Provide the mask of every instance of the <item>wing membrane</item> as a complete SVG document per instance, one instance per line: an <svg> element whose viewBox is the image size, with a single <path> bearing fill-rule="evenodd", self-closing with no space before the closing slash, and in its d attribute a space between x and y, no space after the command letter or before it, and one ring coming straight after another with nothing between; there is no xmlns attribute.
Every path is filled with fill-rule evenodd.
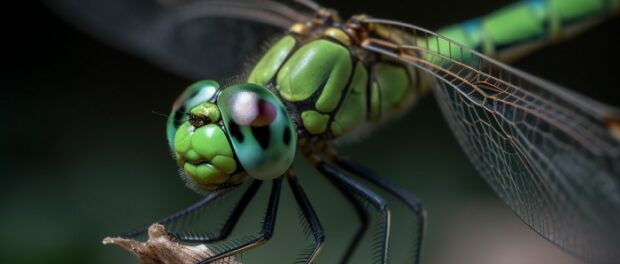
<svg viewBox="0 0 620 264"><path fill-rule="evenodd" d="M275 35L280 34L294 22L307 20L312 14L317 5L308 0L159 0L46 0L47 5L80 29L92 34L102 41L129 52L143 57L165 69L189 78L221 78L240 73L244 69L239 67L260 52L265 42Z"/></svg>
<svg viewBox="0 0 620 264"><path fill-rule="evenodd" d="M502 199L530 226L544 237L570 252L596 262L611 263L620 258L620 200L620 144L617 133L613 129L620 117L619 111L509 67L424 29L402 23L370 18L363 21L375 33L362 44L364 48L405 62L435 77L434 94L455 136L476 168Z"/></svg>

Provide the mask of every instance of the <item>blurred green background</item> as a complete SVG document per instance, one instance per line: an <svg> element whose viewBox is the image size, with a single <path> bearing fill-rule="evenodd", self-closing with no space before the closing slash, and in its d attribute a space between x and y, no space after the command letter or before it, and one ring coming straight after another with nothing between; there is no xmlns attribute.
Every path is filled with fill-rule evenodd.
<svg viewBox="0 0 620 264"><path fill-rule="evenodd" d="M151 112L167 113L174 99L192 80L180 78L138 58L104 45L70 25L39 2L22 1L6 10L22 18L3 17L4 28L1 109L2 116L0 174L2 178L0 197L0 263L136 263L132 255L118 248L100 244L103 237L151 222L197 201L200 197L185 187L177 175L177 168L169 153L165 139L165 119ZM340 147L343 152L408 189L423 201L429 215L428 234L423 254L424 263L572 263L577 261L540 238L503 205L469 163L445 123L432 97L427 97L405 116L359 142ZM611 104L620 105L619 80L611 65L617 62L618 45L611 40L618 32L619 19L615 18L565 43L545 48L515 63L517 67ZM340 10L344 16L364 12L375 16L397 19L428 28L436 28L486 13L510 1L412 1L382 0L365 2L321 1L324 5ZM338 193L321 176L300 163L300 180L326 228L327 241L318 263L335 263L358 224L353 211ZM245 255L243 259L246 263L292 263L298 251L308 244L296 220L297 210L287 186L285 188L274 238L269 244ZM394 205L394 263L402 263L408 231L403 206ZM269 187L264 189L244 217L235 236L257 231ZM364 241L354 263L368 263L370 241Z"/></svg>

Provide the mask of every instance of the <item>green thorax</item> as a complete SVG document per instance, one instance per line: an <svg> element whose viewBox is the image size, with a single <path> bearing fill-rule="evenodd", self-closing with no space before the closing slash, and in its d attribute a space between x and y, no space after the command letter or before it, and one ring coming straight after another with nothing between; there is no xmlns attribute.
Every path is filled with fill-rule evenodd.
<svg viewBox="0 0 620 264"><path fill-rule="evenodd" d="M300 132L308 136L329 139L339 137L354 131L365 123L380 121L406 107L416 95L412 88L414 78L411 70L404 65L370 56L360 56L356 47L343 43L344 32L340 31L339 39L328 35L317 37L304 37L297 34L290 34L283 37L270 48L255 67L248 78L248 82L263 85L273 90L292 111L291 115L296 122ZM329 28L332 33L339 29Z"/></svg>

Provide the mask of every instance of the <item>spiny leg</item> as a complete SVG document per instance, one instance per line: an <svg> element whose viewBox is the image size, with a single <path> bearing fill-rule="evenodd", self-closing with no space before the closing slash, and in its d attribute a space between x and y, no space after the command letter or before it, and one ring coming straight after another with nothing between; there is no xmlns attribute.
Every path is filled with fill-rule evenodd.
<svg viewBox="0 0 620 264"><path fill-rule="evenodd" d="M227 238L230 234L238 222L242 214L245 210L250 202L257 192L263 181L258 180L254 180L237 203L232 212L228 217L225 223L220 230L217 235L207 234L195 234L177 233L171 234L178 239L185 242L202 243L210 243L220 241Z"/></svg>
<svg viewBox="0 0 620 264"><path fill-rule="evenodd" d="M206 194L200 201L171 215L160 220L156 222L160 224L165 225L171 224L181 219L186 216L191 214L201 209L224 196L227 191L220 191ZM118 237L129 238L135 238L142 235L147 234L148 226L132 231L118 235Z"/></svg>
<svg viewBox="0 0 620 264"><path fill-rule="evenodd" d="M288 177L288 182L291 188L293 194L297 202L301 209L304 216L308 222L309 227L313 234L315 243L311 253L307 256L304 256L304 259L300 259L301 263L313 263L318 255L323 245L324 241L324 234L323 229L317 216L311 204L302 188L299 183L297 178L292 171L289 171Z"/></svg>
<svg viewBox="0 0 620 264"><path fill-rule="evenodd" d="M345 196L349 202L353 205L359 220L360 220L360 225L356 232L347 249L344 254L340 263L348 263L353 254L359 245L368 229L370 222L370 218L365 206L356 196L348 192L338 185L337 186Z"/></svg>
<svg viewBox="0 0 620 264"><path fill-rule="evenodd" d="M227 257L235 255L266 243L271 238L274 229L280 195L282 177L277 179L273 180L272 188L269 199L267 208L261 230L258 234L248 239L240 244L228 247L223 251L200 262L197 264L205 264Z"/></svg>
<svg viewBox="0 0 620 264"><path fill-rule="evenodd" d="M319 160L318 162L314 163L319 172L325 175L336 185L341 187L341 190L359 197L367 201L381 213L382 217L381 223L382 227L382 236L379 242L380 244L380 250L379 255L380 259L380 263L387 263L387 255L390 230L390 212L387 206L387 202L377 194L341 172L334 166Z"/></svg>
<svg viewBox="0 0 620 264"><path fill-rule="evenodd" d="M420 201L409 192L385 178L373 172L359 163L347 158L336 154L335 150L331 149L327 149L325 152L326 156L332 160L336 164L345 170L373 183L393 195L401 201L414 213L416 220L415 250L414 263L419 263L423 236L426 222L426 213Z"/></svg>

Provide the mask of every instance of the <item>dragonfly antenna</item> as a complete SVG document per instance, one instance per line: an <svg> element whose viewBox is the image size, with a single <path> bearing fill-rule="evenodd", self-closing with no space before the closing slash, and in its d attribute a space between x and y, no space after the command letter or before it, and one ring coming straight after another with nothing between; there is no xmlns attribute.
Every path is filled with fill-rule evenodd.
<svg viewBox="0 0 620 264"><path fill-rule="evenodd" d="M167 118L170 116L156 111L155 110L151 110L152 115L153 114Z"/></svg>

